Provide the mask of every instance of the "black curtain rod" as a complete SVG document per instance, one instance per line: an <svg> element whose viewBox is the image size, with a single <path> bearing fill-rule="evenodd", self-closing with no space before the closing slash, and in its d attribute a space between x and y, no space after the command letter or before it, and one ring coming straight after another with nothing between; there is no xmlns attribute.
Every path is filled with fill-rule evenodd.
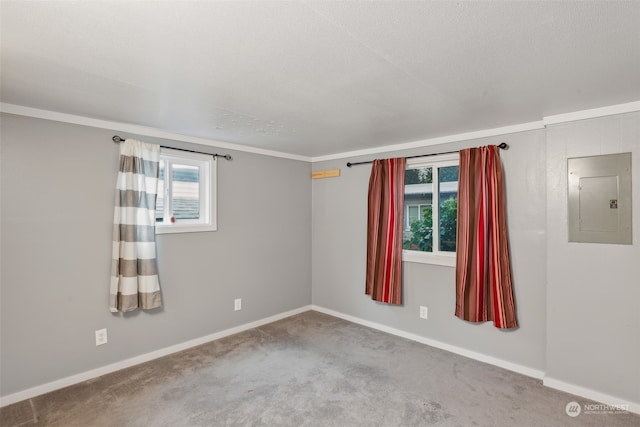
<svg viewBox="0 0 640 427"><path fill-rule="evenodd" d="M161 145L162 149L163 148L188 152L200 154L210 155L215 157L219 157L223 158L227 160L232 160L232 159L231 155L227 154L223 154L209 153L198 151L186 149L171 147L169 147ZM112 137L113 142L118 143L123 142L126 140L117 135L116 135Z"/></svg>
<svg viewBox="0 0 640 427"><path fill-rule="evenodd" d="M454 151L444 152L419 155L410 156L404 157L408 159L413 158L425 157L438 155L458 153L460 151L458 150ZM345 166L350 167L356 165L369 164L374 162L372 161L364 161L360 162L348 162ZM508 144L504 142L503 142L498 145L498 148L502 149L506 149L508 148Z"/></svg>

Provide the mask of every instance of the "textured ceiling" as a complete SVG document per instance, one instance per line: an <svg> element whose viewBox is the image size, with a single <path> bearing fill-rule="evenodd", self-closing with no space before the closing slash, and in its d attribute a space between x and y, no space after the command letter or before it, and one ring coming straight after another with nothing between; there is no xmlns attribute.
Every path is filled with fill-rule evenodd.
<svg viewBox="0 0 640 427"><path fill-rule="evenodd" d="M1 102L114 121L148 126L184 134L307 156L319 156L541 120L545 116L640 100L640 2L397 2L279 2L5 2L1 2Z"/></svg>

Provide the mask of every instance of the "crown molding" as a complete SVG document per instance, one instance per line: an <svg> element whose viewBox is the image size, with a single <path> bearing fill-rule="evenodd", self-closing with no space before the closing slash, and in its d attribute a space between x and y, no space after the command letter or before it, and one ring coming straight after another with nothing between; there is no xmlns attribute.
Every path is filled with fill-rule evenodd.
<svg viewBox="0 0 640 427"><path fill-rule="evenodd" d="M238 151L269 156L309 162L312 161L310 157L248 146L181 134L150 127L113 121L104 120L46 110L22 106L14 104L0 103L0 112L7 113L86 126L105 129L111 129L115 131L132 133L138 135L153 137L186 142Z"/></svg>
<svg viewBox="0 0 640 427"><path fill-rule="evenodd" d="M548 116L544 116L542 120L507 126L420 140L411 142L394 144L365 149L312 157L276 151L181 134L150 127L104 120L5 103L0 103L0 112L106 129L110 129L141 135L186 142L256 154L314 163L318 162L364 156L368 155L426 147L436 145L475 139L498 136L533 130L545 129L547 126L594 118L640 111L640 100L627 103Z"/></svg>
<svg viewBox="0 0 640 427"><path fill-rule="evenodd" d="M389 145L372 148L315 157L310 160L313 162L317 162L369 155L416 148L468 140L509 134L539 129L544 129L544 123L541 121L532 122L496 128L458 134L415 141L406 143L393 144Z"/></svg>
<svg viewBox="0 0 640 427"><path fill-rule="evenodd" d="M575 121L614 115L640 111L640 101L625 103L591 109L561 114L546 116L543 119L545 126Z"/></svg>
<svg viewBox="0 0 640 427"><path fill-rule="evenodd" d="M421 140L412 142L389 145L322 156L312 157L311 162L317 162L356 157L389 152L430 146L435 145L488 137L504 135L520 132L541 129L545 129L548 125L552 125L594 118L640 111L640 101L628 102L630 103L619 104L598 108L548 116L544 116L542 120L502 127Z"/></svg>

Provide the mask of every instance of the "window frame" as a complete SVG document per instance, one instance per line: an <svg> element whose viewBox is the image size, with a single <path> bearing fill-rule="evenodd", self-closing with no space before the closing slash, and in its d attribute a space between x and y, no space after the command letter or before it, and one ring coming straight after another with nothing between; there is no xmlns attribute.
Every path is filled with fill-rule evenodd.
<svg viewBox="0 0 640 427"><path fill-rule="evenodd" d="M163 222L155 222L155 230L156 234L217 231L217 191L216 187L217 177L217 161L216 157L208 154L183 151L162 147L160 153L160 160L165 162L164 183L164 209ZM170 220L173 197L172 176L172 164L177 164L189 166L195 166L199 168L199 198L200 206L199 211L200 219L177 219L173 224Z"/></svg>
<svg viewBox="0 0 640 427"><path fill-rule="evenodd" d="M439 185L439 168L451 166L459 166L459 153L453 153L449 154L444 154L431 157L407 159L406 169L427 168L432 167L432 183L433 187L432 196L432 215L434 227L439 230L439 208L440 202ZM456 252L444 251L439 250L439 232L433 232L433 246L434 250L432 252L418 251L406 249L402 249L402 258L403 262L409 262L456 267Z"/></svg>

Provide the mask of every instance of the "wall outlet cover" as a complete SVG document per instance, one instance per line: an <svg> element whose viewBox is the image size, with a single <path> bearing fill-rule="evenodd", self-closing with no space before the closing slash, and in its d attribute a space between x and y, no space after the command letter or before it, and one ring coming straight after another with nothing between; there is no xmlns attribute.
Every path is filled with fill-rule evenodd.
<svg viewBox="0 0 640 427"><path fill-rule="evenodd" d="M429 318L428 317L428 307L424 306L420 306L420 310L419 314L420 318L425 319Z"/></svg>
<svg viewBox="0 0 640 427"><path fill-rule="evenodd" d="M96 346L102 345L107 343L108 341L107 330L105 327L104 329L96 330L95 332L95 336Z"/></svg>

